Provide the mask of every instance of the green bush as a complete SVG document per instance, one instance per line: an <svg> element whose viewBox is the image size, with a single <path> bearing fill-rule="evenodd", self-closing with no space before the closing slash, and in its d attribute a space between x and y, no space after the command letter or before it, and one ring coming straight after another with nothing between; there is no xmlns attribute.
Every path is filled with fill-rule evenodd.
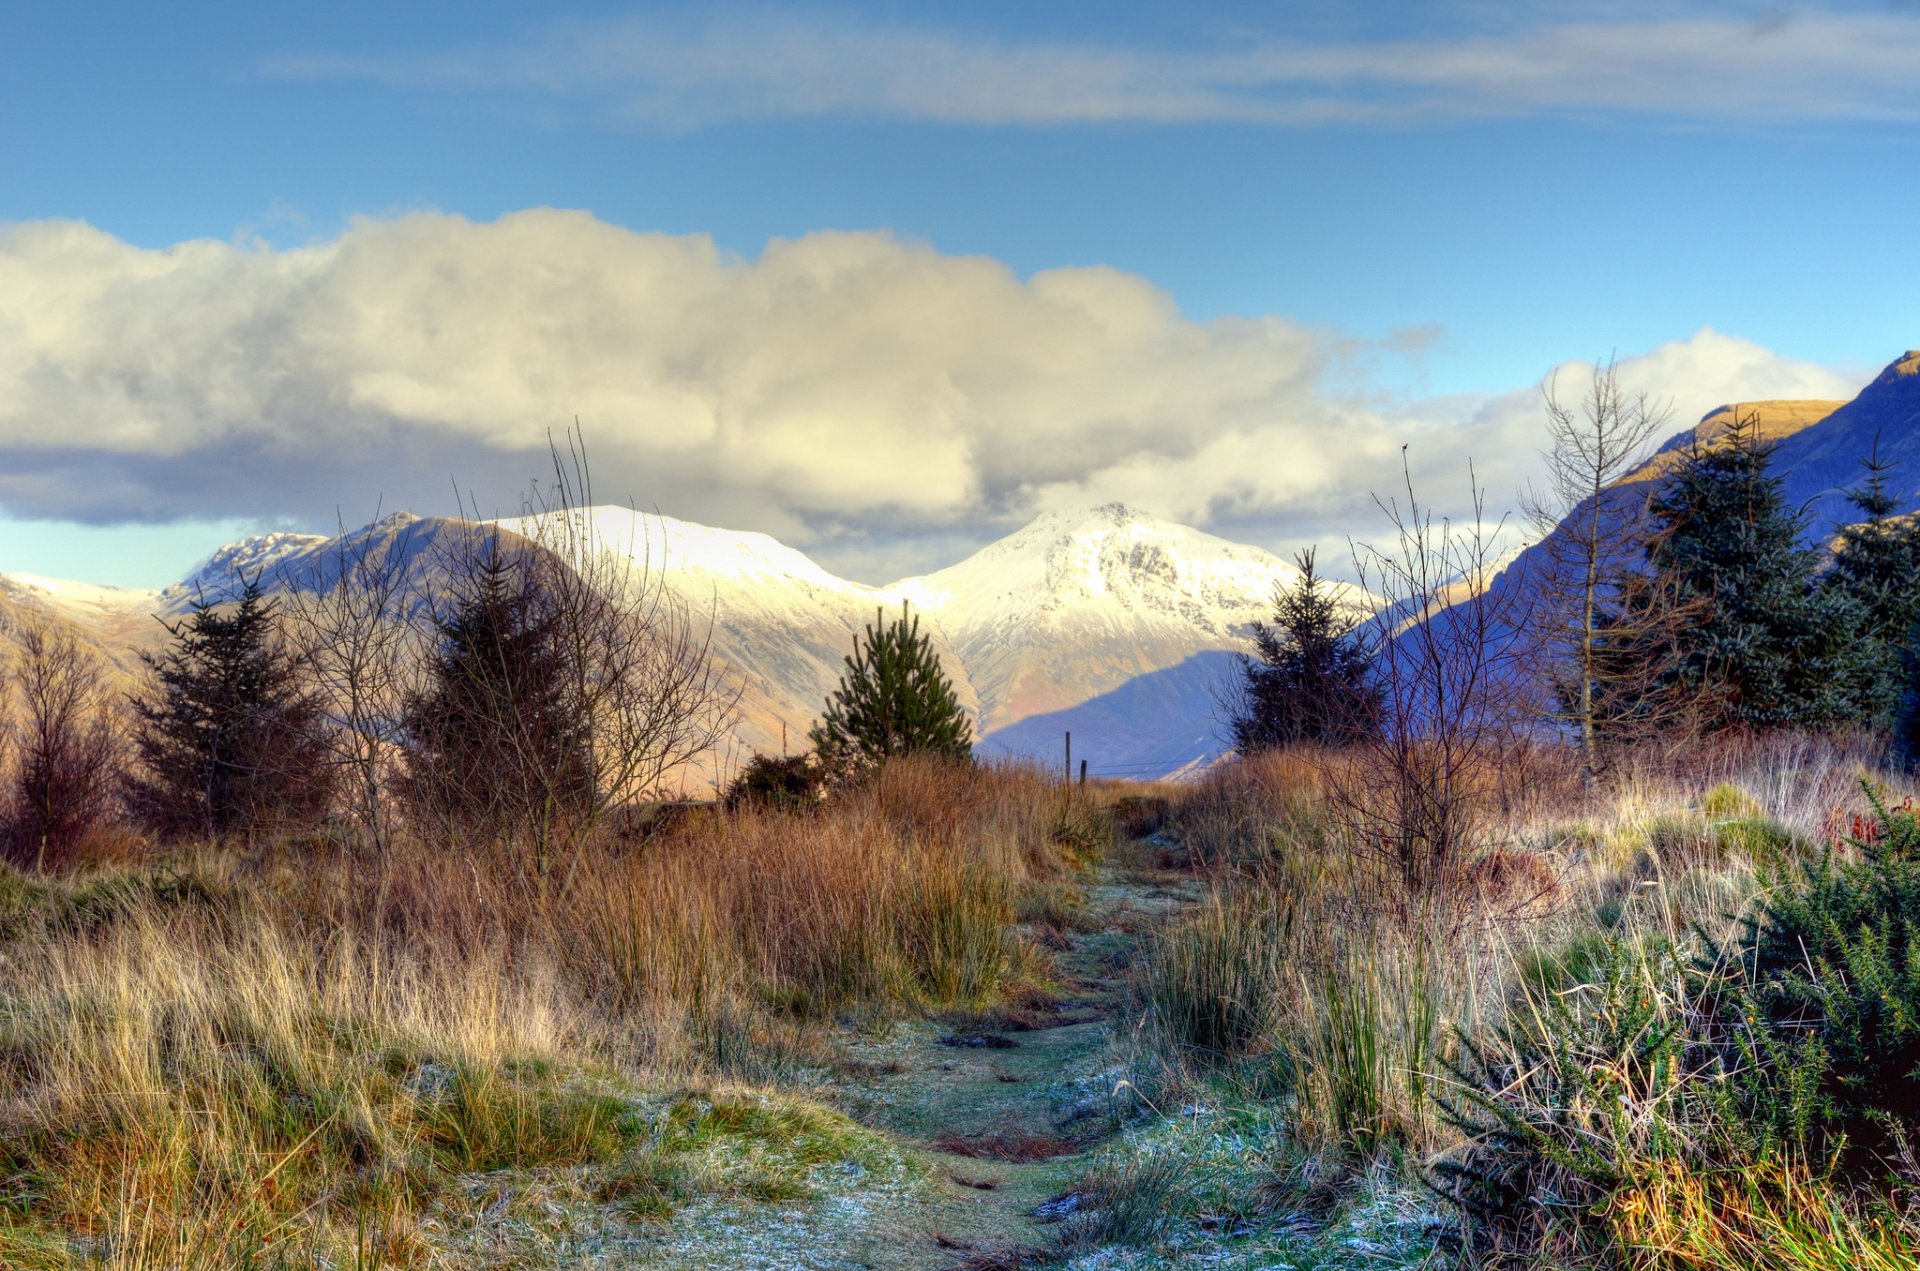
<svg viewBox="0 0 1920 1271"><path fill-rule="evenodd" d="M1436 1163L1429 1178L1436 1189L1472 1216L1501 1223L1538 1206L1552 1210L1587 1205L1623 1180L1629 1158L1663 1154L1677 1145L1670 1128L1685 1117L1693 1066L1672 984L1684 968L1674 948L1664 943L1647 949L1609 937L1585 992L1526 990L1507 1021L1484 1038L1457 1031L1460 1057L1446 1062L1454 1081L1438 1100L1447 1119L1468 1136L1468 1147ZM1584 949L1571 953L1569 961L1586 961L1593 952Z"/></svg>
<svg viewBox="0 0 1920 1271"><path fill-rule="evenodd" d="M1869 785L1865 791L1873 811L1864 835L1845 841L1860 856L1848 860L1831 850L1775 885L1728 954L1746 991L1730 1002L1773 1048L1789 1047L1823 1066L1819 1088L1821 1127L1829 1138L1840 1136L1859 1147L1887 1142L1898 1119L1920 1108L1920 824L1911 810L1891 811Z"/></svg>
<svg viewBox="0 0 1920 1271"><path fill-rule="evenodd" d="M775 757L756 754L729 784L723 797L724 804L730 810L752 807L795 811L812 809L819 804L824 790L825 776L809 755Z"/></svg>

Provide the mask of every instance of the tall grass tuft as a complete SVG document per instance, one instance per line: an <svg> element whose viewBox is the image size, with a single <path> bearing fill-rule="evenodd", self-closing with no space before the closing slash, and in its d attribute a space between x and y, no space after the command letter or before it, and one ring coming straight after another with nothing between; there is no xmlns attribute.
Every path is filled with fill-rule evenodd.
<svg viewBox="0 0 1920 1271"><path fill-rule="evenodd" d="M1150 940L1137 989L1153 1030L1184 1055L1206 1061L1234 1060L1270 1050L1277 1044L1292 913L1281 897L1269 891L1251 890L1232 894L1213 893Z"/></svg>

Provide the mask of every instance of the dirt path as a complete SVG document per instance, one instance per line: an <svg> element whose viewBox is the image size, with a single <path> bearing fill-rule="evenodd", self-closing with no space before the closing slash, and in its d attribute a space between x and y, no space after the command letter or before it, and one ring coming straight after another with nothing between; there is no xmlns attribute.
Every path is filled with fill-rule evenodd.
<svg viewBox="0 0 1920 1271"><path fill-rule="evenodd" d="M840 1042L841 1060L822 1093L827 1101L898 1146L903 1169L896 1179L859 1178L841 1194L783 1211L777 1206L690 1211L676 1218L666 1246L636 1265L908 1271L1019 1265L1017 1251L1050 1244L1053 1233L1037 1210L1069 1188L1092 1151L1116 1131L1115 1092L1124 1076L1115 1042L1125 971L1145 931L1200 895L1200 884L1178 876L1137 877L1102 863L1081 880L1087 899L1075 931L1044 933L1055 954L1056 1001L1013 1005L982 1017L904 1021L876 1036L848 1035Z"/></svg>
<svg viewBox="0 0 1920 1271"><path fill-rule="evenodd" d="M1047 931L1058 964L1058 1000L1037 1007L1019 1004L977 1019L961 1018L903 1026L884 1040L850 1039L846 1050L854 1076L842 1085L840 1099L851 1115L911 1148L931 1168L925 1248L895 1248L869 1266L911 1268L992 1264L991 1255L1046 1242L1051 1233L1036 1212L1067 1189L1083 1168L1085 1155L1115 1133L1122 1078L1115 1032L1121 1017L1124 975L1144 932L1199 895L1200 886L1187 878L1135 878L1103 863L1086 882L1087 904L1075 931Z"/></svg>

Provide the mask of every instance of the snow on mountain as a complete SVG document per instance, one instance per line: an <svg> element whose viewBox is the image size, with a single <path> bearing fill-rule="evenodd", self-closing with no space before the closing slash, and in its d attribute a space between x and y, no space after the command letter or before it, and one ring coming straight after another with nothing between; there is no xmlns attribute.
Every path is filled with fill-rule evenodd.
<svg viewBox="0 0 1920 1271"><path fill-rule="evenodd" d="M165 632L150 616L159 609L157 592L49 578L31 573L0 574L0 669L8 665L17 654L18 635L26 623L53 619L81 638L82 643L100 656L116 676L128 675L138 665L136 648L153 646Z"/></svg>
<svg viewBox="0 0 1920 1271"><path fill-rule="evenodd" d="M701 634L711 628L711 649L742 690L740 721L733 738L737 757L806 749L807 733L839 679L856 634L875 621L876 612L896 610L902 598L891 588L875 588L836 577L802 553L765 534L725 530L620 507L595 507L578 512L584 540L619 559L630 560L630 588L660 587L676 599ZM935 624L927 624L963 707L977 718L979 706L964 666ZM499 521L504 528L539 538L537 517Z"/></svg>
<svg viewBox="0 0 1920 1271"><path fill-rule="evenodd" d="M1274 588L1293 582L1297 571L1271 554L1111 504L1074 513L1049 513L950 568L878 588L842 579L769 535L720 529L613 506L579 510L575 545L611 555L635 591L658 589L689 618L740 693L739 723L715 766L724 771L756 752L799 751L838 679L857 632L907 603L922 619L986 751L1055 759L1060 731L1076 729L1076 752L1093 760L1093 771L1149 776L1187 769L1219 754L1212 688L1233 667L1226 652L1244 650L1251 623L1271 616ZM472 533L471 523L402 513L351 532L344 540L282 532L225 545L188 578L157 595L162 610L179 611L198 594L225 596L241 577L261 576L269 590L329 586L342 555L399 553L422 595L436 594L454 536ZM509 532L558 543L569 536L543 536L537 518L508 518L495 523Z"/></svg>
<svg viewBox="0 0 1920 1271"><path fill-rule="evenodd" d="M184 579L159 592L160 606L169 611L183 611L200 596L218 600L227 595L244 579L259 578L268 581L287 567L287 563L332 541L328 536L282 532L273 532L248 537L223 545Z"/></svg>
<svg viewBox="0 0 1920 1271"><path fill-rule="evenodd" d="M0 575L0 585L37 597L56 609L75 617L89 617L106 622L116 622L130 615L145 616L159 607L159 593L153 590L118 587L52 578L25 572Z"/></svg>
<svg viewBox="0 0 1920 1271"><path fill-rule="evenodd" d="M965 665L981 703L982 739L989 748L1055 758L1078 709L1090 711L1076 737L1076 752L1089 758L1094 771L1180 766L1219 753L1212 687L1217 676L1197 674L1197 653L1247 650L1251 623L1272 617L1274 591L1297 580L1297 569L1262 549L1235 543L1113 503L1075 512L1050 512L952 567L892 585L939 623ZM1161 677L1152 698L1159 720L1122 731L1113 726L1112 703L1089 707L1144 675ZM1014 725L1047 716L1050 736ZM1163 753L1168 738L1178 738L1177 754Z"/></svg>

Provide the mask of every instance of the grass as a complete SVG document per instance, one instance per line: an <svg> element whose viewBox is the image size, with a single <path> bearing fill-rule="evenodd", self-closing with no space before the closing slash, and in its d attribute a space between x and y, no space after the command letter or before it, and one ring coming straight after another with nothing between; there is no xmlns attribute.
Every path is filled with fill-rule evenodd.
<svg viewBox="0 0 1920 1271"><path fill-rule="evenodd" d="M642 1227L703 1199L801 1205L820 1195L821 1169L904 1169L890 1145L805 1097L824 1061L823 1031L842 1017L994 1008L1046 976L1046 960L1013 927L1030 889L1069 887L1086 834L1064 832L1059 785L1018 770L962 770L903 763L820 812L751 811L687 819L635 848L612 838L594 849L567 895L531 889L513 861L478 855L457 861L404 843L382 860L322 841L175 854L149 870L115 868L63 881L0 871L0 1266L222 1267L419 1265L452 1255L443 1212L478 1178L562 1181ZM1084 808L1066 826L1103 824Z"/></svg>
<svg viewBox="0 0 1920 1271"><path fill-rule="evenodd" d="M821 808L686 815L639 838L595 843L566 893L533 888L512 859L438 854L403 843L384 860L325 840L194 851L60 880L0 871L0 1267L518 1266L537 1235L553 1250L698 1248L722 1214L816 1212L808 1233L828 1231L848 1177L919 1178L909 1153L820 1101L821 1091L879 1123L1034 1186L1092 1152L1046 1255L1070 1265L1410 1266L1472 1259L1512 1266L1779 1269L1913 1266L1920 1229L1895 1202L1920 1180L1913 1164L1740 1150L1734 1105L1698 1084L1698 1037L1663 1031L1700 1017L1699 977L1771 880L1853 823L1857 755L1794 739L1650 762L1590 792L1549 756L1473 784L1486 837L1417 897L1332 806L1338 756L1293 751L1229 765L1193 787L1072 791L1038 773L901 764ZM926 1073L855 1098L854 1052L887 1058L889 1036L1007 1029L1006 1053L937 1052L1006 1079L1000 1119L958 1117L975 1087ZM1434 1195L1447 1161L1507 1188L1501 1211L1469 1214ZM1050 1081L1067 1062L1089 1069L1098 1122L1060 1122ZM1114 922L1104 856L1131 865L1142 903ZM1124 976L1123 1024L1104 1040L1085 1003ZM964 1256L1038 1258L1030 1242L980 1239Z"/></svg>
<svg viewBox="0 0 1920 1271"><path fill-rule="evenodd" d="M1142 1046L1133 1081L1165 1112L1170 1103L1276 1120L1287 1149L1274 1161L1276 1175L1307 1175L1349 1198L1332 1208L1357 1213L1378 1197L1389 1209L1451 1176L1432 1171L1456 1161L1474 1172L1523 1158L1486 1155L1486 1144L1534 1142L1492 1114L1519 1117L1558 1144L1531 1174L1502 1176L1519 1190L1501 1203L1519 1207L1491 1226L1427 1196L1428 1235L1397 1243L1389 1261L1443 1256L1443 1232L1507 1266L1762 1267L1912 1266L1920 1219L1887 1206L1920 1178L1920 1169L1888 1162L1840 1171L1738 1145L1767 1135L1726 1092L1694 1085L1698 1053L1666 1046L1676 1023L1701 1011L1693 968L1740 931L1740 920L1784 868L1815 856L1859 807L1861 756L1809 739L1774 740L1653 761L1588 791L1552 762L1474 786L1491 832L1436 895L1409 896L1364 848L1343 838L1345 819L1329 803L1339 755L1287 752L1248 759L1212 776L1185 799L1175 799L1166 818L1210 882L1210 897L1149 940L1134 996ZM1286 1256L1297 1265L1358 1266L1327 1234L1295 1245ZM1126 1205L1111 1217L1117 1242L1144 1248L1180 1238L1160 1229L1130 1234ZM1593 1165L1583 1194L1550 1153ZM1484 1116L1463 1116L1469 1082L1485 1083ZM1659 979L1617 978L1609 968L1624 955ZM1092 1195L1127 1175L1102 1166L1084 1184ZM1179 1162L1130 1167L1158 1179Z"/></svg>

